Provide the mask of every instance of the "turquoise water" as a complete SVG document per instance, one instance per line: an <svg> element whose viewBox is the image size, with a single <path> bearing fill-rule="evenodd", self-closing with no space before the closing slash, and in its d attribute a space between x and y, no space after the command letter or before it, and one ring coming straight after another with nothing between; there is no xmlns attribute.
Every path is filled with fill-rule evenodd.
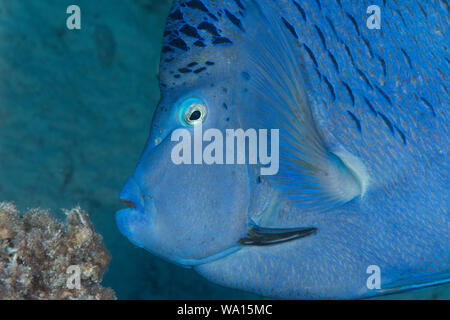
<svg viewBox="0 0 450 320"><path fill-rule="evenodd" d="M0 2L0 148L0 201L12 201L21 209L35 207L48 208L56 212L60 209L80 205L89 212L97 230L102 234L112 257L110 268L104 279L104 285L113 287L120 299L237 299L260 298L252 294L217 286L203 279L193 271L167 263L130 244L117 230L114 219L115 212L123 207L118 200L118 194L125 180L133 171L147 138L153 111L159 98L157 78L162 33L171 0L98 0L94 1L56 0L10 0ZM392 296L388 298L450 299L450 285L418 292ZM79 4L82 14L82 29L70 31L66 27L66 7L72 4Z"/></svg>

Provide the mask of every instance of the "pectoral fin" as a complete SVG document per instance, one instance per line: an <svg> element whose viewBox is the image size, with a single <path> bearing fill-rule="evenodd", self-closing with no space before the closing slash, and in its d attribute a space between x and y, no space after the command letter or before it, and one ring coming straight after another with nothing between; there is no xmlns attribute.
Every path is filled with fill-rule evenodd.
<svg viewBox="0 0 450 320"><path fill-rule="evenodd" d="M252 227L247 233L246 237L242 238L238 241L239 244L249 246L263 246L274 245L295 240L314 234L318 230L315 228L272 228Z"/></svg>

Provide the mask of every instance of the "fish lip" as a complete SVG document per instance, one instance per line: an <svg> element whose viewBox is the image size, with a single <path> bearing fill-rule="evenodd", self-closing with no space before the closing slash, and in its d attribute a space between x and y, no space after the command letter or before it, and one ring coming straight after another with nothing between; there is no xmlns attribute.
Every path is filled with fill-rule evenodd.
<svg viewBox="0 0 450 320"><path fill-rule="evenodd" d="M119 195L119 201L125 204L128 208L143 212L144 210L144 200L142 196L142 192L134 177L135 176L130 176L126 182Z"/></svg>

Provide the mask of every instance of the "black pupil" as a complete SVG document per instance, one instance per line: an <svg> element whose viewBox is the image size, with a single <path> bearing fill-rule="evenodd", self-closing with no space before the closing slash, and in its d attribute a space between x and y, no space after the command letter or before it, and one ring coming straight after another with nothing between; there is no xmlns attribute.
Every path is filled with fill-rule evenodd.
<svg viewBox="0 0 450 320"><path fill-rule="evenodd" d="M192 112L189 118L189 120L194 121L200 119L201 115L201 112L197 110L193 112Z"/></svg>

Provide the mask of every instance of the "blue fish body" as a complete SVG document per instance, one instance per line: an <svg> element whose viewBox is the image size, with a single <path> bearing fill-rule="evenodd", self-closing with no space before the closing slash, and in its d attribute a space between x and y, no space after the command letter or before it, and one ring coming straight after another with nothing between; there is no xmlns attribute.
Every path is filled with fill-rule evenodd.
<svg viewBox="0 0 450 320"><path fill-rule="evenodd" d="M379 1L382 17L380 31L366 27L368 1L312 1L176 0L167 23L160 69L161 100L155 113L148 142L135 171L122 190L120 198L132 207L117 212L116 218L120 231L137 245L174 263L193 268L206 278L220 284L269 296L285 298L362 298L446 283L450 278L447 144L449 95L447 78L449 73L448 42L448 5L446 1ZM174 164L172 154L177 142L170 138L175 129L184 128L194 133L194 129L183 121L183 114L192 101L200 101L208 112L202 123L202 130L213 128L223 132L230 128L278 129L280 158L278 174L261 176L260 165L218 164ZM381 276L381 285L375 288L368 283L374 266Z"/></svg>

